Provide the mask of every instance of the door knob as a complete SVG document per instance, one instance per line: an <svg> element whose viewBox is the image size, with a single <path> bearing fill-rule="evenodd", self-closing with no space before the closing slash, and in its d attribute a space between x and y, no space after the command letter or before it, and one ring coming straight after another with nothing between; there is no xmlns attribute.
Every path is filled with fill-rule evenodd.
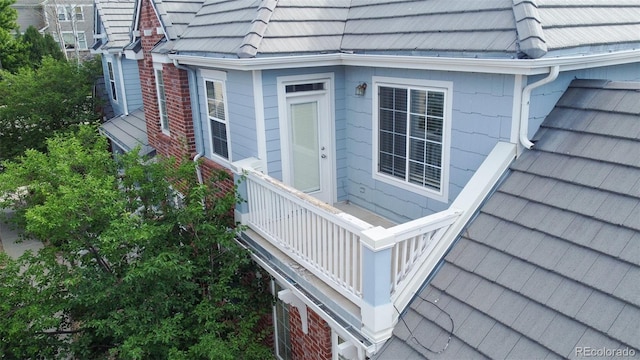
<svg viewBox="0 0 640 360"><path fill-rule="evenodd" d="M327 157L324 153L323 155L322 153L321 158L323 158L323 159Z"/></svg>

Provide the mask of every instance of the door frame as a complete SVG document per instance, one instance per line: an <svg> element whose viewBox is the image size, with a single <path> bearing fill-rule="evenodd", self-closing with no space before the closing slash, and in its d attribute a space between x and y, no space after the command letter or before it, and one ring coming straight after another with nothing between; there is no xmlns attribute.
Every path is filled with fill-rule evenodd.
<svg viewBox="0 0 640 360"><path fill-rule="evenodd" d="M291 162L290 152L291 150L289 135L291 130L288 117L287 97L304 96L312 94L318 94L325 93L326 109L319 111L326 111L329 124L324 124L319 118L319 124L323 125L328 133L329 143L329 148L327 165L328 169L324 175L327 177L328 195L331 205L336 202L336 182L335 178L336 168L335 116L335 106L334 73L321 73L317 74L309 74L277 77L277 89L281 155L282 180L286 185L292 185ZM325 83L324 90L320 90L311 92L300 92L297 96L295 93L288 95L285 90L286 85L306 84L308 83Z"/></svg>

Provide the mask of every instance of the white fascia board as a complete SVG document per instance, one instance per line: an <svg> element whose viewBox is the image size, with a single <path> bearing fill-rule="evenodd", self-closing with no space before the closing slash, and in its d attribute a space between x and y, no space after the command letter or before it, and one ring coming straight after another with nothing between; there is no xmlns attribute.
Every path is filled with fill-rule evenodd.
<svg viewBox="0 0 640 360"><path fill-rule="evenodd" d="M243 59L235 58L222 58L174 54L168 54L169 58L177 60L179 64L204 67L220 68L245 71L328 66L342 65L357 66L448 71L486 73L531 75L545 74L549 72L549 67L559 66L561 71L567 71L624 64L629 63L640 62L640 49L610 53L565 57L534 59L488 59L406 56L380 55L367 55L342 53L296 56L285 56Z"/></svg>

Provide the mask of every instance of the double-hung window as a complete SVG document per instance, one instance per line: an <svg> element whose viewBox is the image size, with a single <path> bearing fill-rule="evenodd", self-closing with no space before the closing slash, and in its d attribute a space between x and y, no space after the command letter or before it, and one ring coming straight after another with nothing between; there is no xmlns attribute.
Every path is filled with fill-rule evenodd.
<svg viewBox="0 0 640 360"><path fill-rule="evenodd" d="M84 17L83 10L82 6L76 5L58 5L56 8L57 16L59 21L71 21L75 19L77 21L84 21Z"/></svg>
<svg viewBox="0 0 640 360"><path fill-rule="evenodd" d="M168 116L165 90L165 86L163 77L162 64L154 64L154 68L158 101L159 114L161 130L164 134L169 135L169 120Z"/></svg>
<svg viewBox="0 0 640 360"><path fill-rule="evenodd" d="M211 134L211 146L213 154L228 160L229 158L228 126L225 96L225 89L224 82L220 80L204 79L205 86L207 111Z"/></svg>
<svg viewBox="0 0 640 360"><path fill-rule="evenodd" d="M449 127L451 84L441 82L403 81L397 79L377 78L373 79L375 84L374 115L374 152L375 178L442 200L446 201Z"/></svg>
<svg viewBox="0 0 640 360"><path fill-rule="evenodd" d="M115 76L114 72L113 63L112 61L107 61L108 73L110 87L112 100L115 101L119 100L118 99L117 94L116 88L117 90Z"/></svg>

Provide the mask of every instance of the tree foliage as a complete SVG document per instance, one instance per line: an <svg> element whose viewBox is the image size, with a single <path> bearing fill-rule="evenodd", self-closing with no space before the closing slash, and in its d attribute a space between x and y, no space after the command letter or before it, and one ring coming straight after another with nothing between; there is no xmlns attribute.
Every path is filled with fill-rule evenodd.
<svg viewBox="0 0 640 360"><path fill-rule="evenodd" d="M226 174L202 185L196 181L193 161L177 164L172 160L142 161L134 154L126 154L114 161L105 150L106 142L84 126L77 136L69 137L56 136L48 141L48 153L31 150L15 161L5 163L6 170L0 174L0 194L5 194L0 204L15 210L15 219L24 226L26 234L43 240L48 245L36 255L27 254L16 262L0 256L0 298L11 300L0 304L0 357L31 358L187 359L263 359L273 356L264 342L270 328L260 327L260 322L270 311L271 298L266 289L268 281L243 248L237 245L230 215L233 205L239 200L234 193L222 193L216 185Z"/></svg>
<svg viewBox="0 0 640 360"><path fill-rule="evenodd" d="M95 76L95 68L91 62L79 67L69 62L55 60L46 56L38 69L24 67L15 74L5 71L0 71L0 160L9 159L21 154L27 149L46 150L46 138L58 131L74 128L79 124L96 121L98 117L91 95Z"/></svg>
<svg viewBox="0 0 640 360"><path fill-rule="evenodd" d="M25 46L15 34L17 34L18 26L16 21L18 17L17 10L11 7L15 0L0 0L0 69L5 69L9 71L15 71L28 63L28 58L25 52Z"/></svg>
<svg viewBox="0 0 640 360"><path fill-rule="evenodd" d="M36 28L30 25L22 35L21 40L25 45L31 67L36 67L41 63L42 59L48 56L56 60L64 60L65 57L59 46L55 41L51 34L40 34Z"/></svg>

